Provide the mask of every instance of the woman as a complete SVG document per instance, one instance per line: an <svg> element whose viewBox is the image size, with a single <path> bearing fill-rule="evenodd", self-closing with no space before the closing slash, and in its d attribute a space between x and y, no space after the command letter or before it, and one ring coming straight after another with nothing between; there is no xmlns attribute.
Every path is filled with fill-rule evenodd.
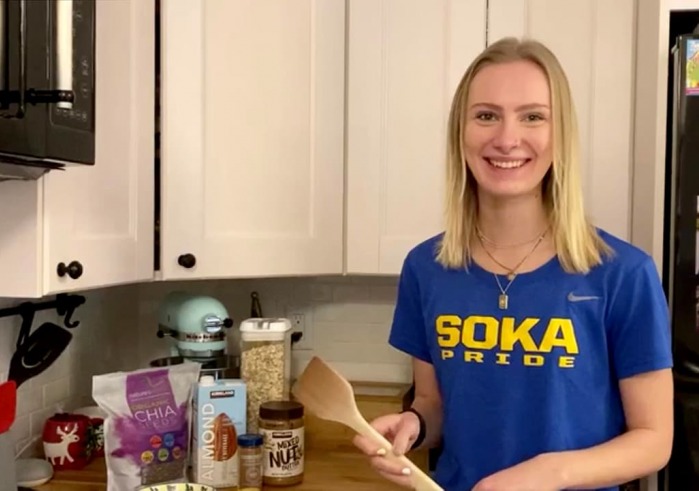
<svg viewBox="0 0 699 491"><path fill-rule="evenodd" d="M393 443L394 453L444 444L434 478L447 491L551 491L565 489L618 489L617 485L660 470L669 459L672 442L672 363L667 305L653 261L643 251L589 224L584 214L578 155L578 136L572 99L566 77L554 55L539 42L504 39L488 47L470 66L456 91L449 120L446 232L415 247L405 259L389 343L413 357L416 396L411 411L379 417L372 424ZM371 457L372 465L388 479L409 487L405 469L383 457L387 450L358 435L354 443Z"/></svg>

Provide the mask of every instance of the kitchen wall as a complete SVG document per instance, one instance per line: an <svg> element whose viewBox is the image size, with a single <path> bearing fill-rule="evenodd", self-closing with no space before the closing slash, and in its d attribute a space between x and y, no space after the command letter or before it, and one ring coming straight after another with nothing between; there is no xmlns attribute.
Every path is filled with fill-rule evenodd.
<svg viewBox="0 0 699 491"><path fill-rule="evenodd" d="M85 293L86 302L76 310L72 320L79 320L81 325L69 331L74 335L71 343L54 364L41 374L21 385L18 392L17 418L11 429L18 451L41 433L45 419L61 409L74 409L91 403L91 378L93 374L138 367L138 360L129 355L132 343L139 337L137 311L132 307L138 303L138 289L133 287L118 287ZM19 315L0 319L0 381L6 381L11 357L14 352L21 322ZM56 312L48 310L36 313L33 329L45 322L53 322L62 326L62 319L57 316ZM0 308L17 305L22 300L0 299ZM38 447L36 442L26 450L30 453Z"/></svg>
<svg viewBox="0 0 699 491"><path fill-rule="evenodd" d="M145 367L151 360L169 354L168 340L157 339L157 309L164 296L173 288L215 296L225 304L235 321L230 343L233 349L237 347L236 326L250 314L250 292L259 292L264 316L285 316L292 312L304 314L307 333L311 338L312 350L293 351L293 372L299 373L314 353L330 362L347 377L354 380L395 381L409 381L411 376L408 357L389 347L386 341L394 306L397 279L393 278L333 278L306 278L158 283L117 287L83 293L88 301L76 311L74 319L80 320L80 326L70 331L74 337L67 349L50 369L19 387L17 419L11 430L18 450L41 433L45 419L61 409L70 410L91 403L91 381L94 374ZM21 319L14 317L0 319L0 381L6 380L11 357L14 352ZM36 329L45 320L62 325L54 311L38 312L33 325ZM20 300L0 299L0 308L18 304ZM26 452L34 453L38 447L36 441Z"/></svg>
<svg viewBox="0 0 699 491"><path fill-rule="evenodd" d="M144 364L156 357L168 355L168 343L155 336L157 321L157 307L166 293L175 288L215 296L225 304L237 327L240 321L250 316L250 292L259 292L264 316L288 316L292 313L303 313L312 350L294 350L292 371L299 373L314 353L331 362L346 377L356 380L410 381L411 374L408 357L389 346L387 340L395 303L397 279L390 277L325 277L321 278L295 278L209 282L193 282L140 285L140 314L141 332L139 357ZM238 340L232 339L230 345L236 349Z"/></svg>

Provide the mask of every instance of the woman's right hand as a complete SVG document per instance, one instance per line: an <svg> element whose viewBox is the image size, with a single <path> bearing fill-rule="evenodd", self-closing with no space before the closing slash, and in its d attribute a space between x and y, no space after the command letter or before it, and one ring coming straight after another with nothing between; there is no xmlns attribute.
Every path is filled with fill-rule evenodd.
<svg viewBox="0 0 699 491"><path fill-rule="evenodd" d="M392 448L383 448L380 443L361 435L354 436L353 443L370 458L371 466L385 478L393 482L406 487L412 488L410 477L410 469L399 463L386 458L387 453L391 452L395 455L403 455L409 450L419 435L420 423L417 416L410 412L391 414L380 417L371 422L372 426L392 444Z"/></svg>

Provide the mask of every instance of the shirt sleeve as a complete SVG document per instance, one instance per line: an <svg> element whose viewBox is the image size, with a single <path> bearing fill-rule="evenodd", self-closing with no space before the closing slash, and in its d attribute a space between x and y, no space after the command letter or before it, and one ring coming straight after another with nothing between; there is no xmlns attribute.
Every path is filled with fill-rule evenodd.
<svg viewBox="0 0 699 491"><path fill-rule="evenodd" d="M411 255L408 255L403 265L399 281L397 300L391 329L389 337L389 344L399 350L428 363L432 363L428 343L418 280L411 262Z"/></svg>
<svg viewBox="0 0 699 491"><path fill-rule="evenodd" d="M641 373L673 367L669 313L667 302L658 273L650 256L645 256L642 262L636 267L625 272L611 305L610 320L610 350L613 366L619 379L630 377Z"/></svg>

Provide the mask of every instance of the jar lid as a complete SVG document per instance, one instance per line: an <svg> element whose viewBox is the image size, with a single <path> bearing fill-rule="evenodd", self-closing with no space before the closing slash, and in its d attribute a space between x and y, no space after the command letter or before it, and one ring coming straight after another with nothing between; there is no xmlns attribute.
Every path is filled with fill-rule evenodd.
<svg viewBox="0 0 699 491"><path fill-rule="evenodd" d="M237 440L239 447L252 447L259 446L263 444L263 436L260 434L246 433L248 434L243 434L238 436Z"/></svg>
<svg viewBox="0 0 699 491"><path fill-rule="evenodd" d="M241 321L239 328L241 334L242 341L284 341L291 328L291 323L289 319L281 318L252 318Z"/></svg>
<svg viewBox="0 0 699 491"><path fill-rule="evenodd" d="M250 318L241 321L239 328L241 332L262 332L283 333L289 331L291 328L291 321L286 318Z"/></svg>
<svg viewBox="0 0 699 491"><path fill-rule="evenodd" d="M259 410L259 416L263 419L298 419L303 417L304 413L304 406L298 402L285 400L283 401L269 401L261 404Z"/></svg>
<svg viewBox="0 0 699 491"><path fill-rule="evenodd" d="M215 378L211 375L204 375L200 378L199 383L199 385L205 387L213 386L217 384L216 383Z"/></svg>

